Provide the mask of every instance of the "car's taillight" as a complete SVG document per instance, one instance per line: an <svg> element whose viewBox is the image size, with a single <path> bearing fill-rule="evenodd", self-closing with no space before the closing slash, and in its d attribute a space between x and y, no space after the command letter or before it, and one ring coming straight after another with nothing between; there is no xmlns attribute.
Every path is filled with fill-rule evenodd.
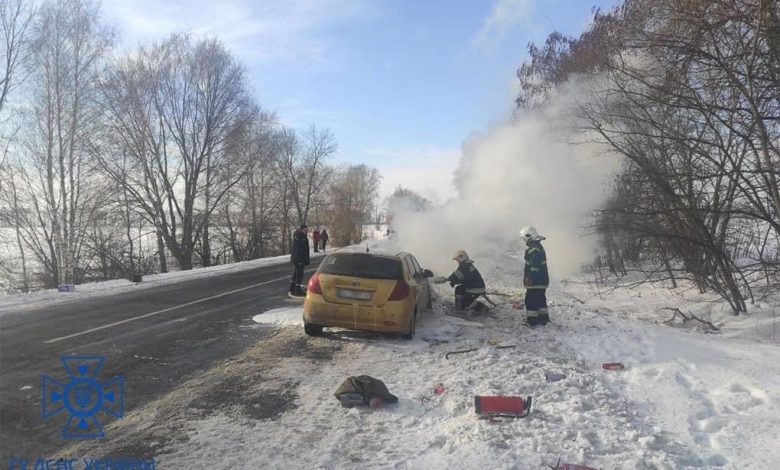
<svg viewBox="0 0 780 470"><path fill-rule="evenodd" d="M405 299L409 295L410 291L407 283L402 280L398 280L388 300L391 301L396 301Z"/></svg>
<svg viewBox="0 0 780 470"><path fill-rule="evenodd" d="M319 275L316 271L308 281L307 290L310 292L321 295L322 293L319 277Z"/></svg>

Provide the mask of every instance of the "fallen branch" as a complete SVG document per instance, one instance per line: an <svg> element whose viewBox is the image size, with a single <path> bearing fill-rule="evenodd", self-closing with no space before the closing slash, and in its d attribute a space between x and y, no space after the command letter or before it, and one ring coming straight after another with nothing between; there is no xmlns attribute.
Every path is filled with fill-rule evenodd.
<svg viewBox="0 0 780 470"><path fill-rule="evenodd" d="M471 348L471 349L452 351L445 354L445 359L448 359L450 355L459 354L477 351L478 350L482 348ZM505 349L516 348L516 345L508 345L504 346L495 346L495 349Z"/></svg>
<svg viewBox="0 0 780 470"><path fill-rule="evenodd" d="M562 291L563 294L577 302L584 305L586 302L578 298L574 295L569 292L565 291Z"/></svg>
<svg viewBox="0 0 780 470"><path fill-rule="evenodd" d="M711 331L720 332L720 329L710 321L699 318L695 314L691 313L687 314L683 312L678 308L672 308L666 307L662 310L668 310L674 312L674 315L670 319L663 322L665 324L672 325L678 316L682 318L683 325L689 321L696 321L704 325Z"/></svg>

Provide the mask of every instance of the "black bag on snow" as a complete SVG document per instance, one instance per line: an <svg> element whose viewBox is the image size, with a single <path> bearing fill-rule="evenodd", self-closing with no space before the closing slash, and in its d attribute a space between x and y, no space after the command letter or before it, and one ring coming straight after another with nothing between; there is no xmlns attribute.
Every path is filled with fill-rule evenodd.
<svg viewBox="0 0 780 470"><path fill-rule="evenodd" d="M333 394L341 403L345 407L368 405L371 399L376 397L380 398L387 403L397 403L398 399L395 395L391 394L383 382L370 376L364 375L348 377L338 388Z"/></svg>

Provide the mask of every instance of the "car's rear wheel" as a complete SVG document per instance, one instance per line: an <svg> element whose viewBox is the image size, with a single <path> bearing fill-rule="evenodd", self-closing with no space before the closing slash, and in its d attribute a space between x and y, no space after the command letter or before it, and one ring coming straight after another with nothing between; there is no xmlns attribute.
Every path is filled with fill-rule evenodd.
<svg viewBox="0 0 780 470"><path fill-rule="evenodd" d="M310 323L304 323L304 329L306 334L310 336L319 336L321 335L323 330L323 326L319 325L315 325Z"/></svg>
<svg viewBox="0 0 780 470"><path fill-rule="evenodd" d="M416 320L417 312L416 307L411 317L409 327L406 333L402 334L402 338L405 339L409 340L413 339L415 333L416 325Z"/></svg>

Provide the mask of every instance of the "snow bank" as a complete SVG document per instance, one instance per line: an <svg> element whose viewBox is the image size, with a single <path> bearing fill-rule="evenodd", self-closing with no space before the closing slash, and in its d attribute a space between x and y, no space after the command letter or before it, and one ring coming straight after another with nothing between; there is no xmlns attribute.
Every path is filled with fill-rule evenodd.
<svg viewBox="0 0 780 470"><path fill-rule="evenodd" d="M299 307L292 308L289 307L270 310L252 317L254 322L266 326L303 326L302 309Z"/></svg>

